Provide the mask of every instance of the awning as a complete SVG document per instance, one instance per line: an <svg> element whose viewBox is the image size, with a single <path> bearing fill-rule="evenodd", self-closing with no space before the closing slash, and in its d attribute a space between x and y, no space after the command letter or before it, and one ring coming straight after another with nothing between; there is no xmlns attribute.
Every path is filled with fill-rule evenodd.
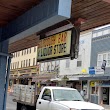
<svg viewBox="0 0 110 110"><path fill-rule="evenodd" d="M53 78L55 78L55 74L41 74L37 75L37 76L32 78L32 82L37 82L42 81L40 82L45 82L52 79Z"/></svg>
<svg viewBox="0 0 110 110"><path fill-rule="evenodd" d="M26 75L21 75L23 76L19 76L18 79L23 79L28 78L32 78L32 76Z"/></svg>
<svg viewBox="0 0 110 110"><path fill-rule="evenodd" d="M51 81L57 81L55 82L60 81L63 79L59 78L52 78Z"/></svg>
<svg viewBox="0 0 110 110"><path fill-rule="evenodd" d="M109 80L110 79L110 75L104 75L106 74L102 75L92 75L80 77L79 76L79 80Z"/></svg>
<svg viewBox="0 0 110 110"><path fill-rule="evenodd" d="M35 75L31 74L33 75L28 74L24 74L19 76L18 75L14 75L9 77L9 79L20 79L31 78Z"/></svg>
<svg viewBox="0 0 110 110"><path fill-rule="evenodd" d="M13 75L15 76L11 75L10 74L9 79L13 80L11 79L17 79L18 77L18 75Z"/></svg>

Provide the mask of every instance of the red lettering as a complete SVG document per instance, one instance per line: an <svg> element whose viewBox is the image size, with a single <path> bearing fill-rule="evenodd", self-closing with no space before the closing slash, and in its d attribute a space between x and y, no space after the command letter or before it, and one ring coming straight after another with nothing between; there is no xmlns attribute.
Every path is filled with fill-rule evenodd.
<svg viewBox="0 0 110 110"><path fill-rule="evenodd" d="M64 32L64 42L66 42L67 36L67 32Z"/></svg>

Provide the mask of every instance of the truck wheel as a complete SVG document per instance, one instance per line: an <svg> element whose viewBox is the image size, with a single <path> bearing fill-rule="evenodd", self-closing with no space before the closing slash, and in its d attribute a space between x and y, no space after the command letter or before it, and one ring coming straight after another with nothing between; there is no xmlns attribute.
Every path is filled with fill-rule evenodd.
<svg viewBox="0 0 110 110"><path fill-rule="evenodd" d="M22 105L21 110L28 110L26 106Z"/></svg>

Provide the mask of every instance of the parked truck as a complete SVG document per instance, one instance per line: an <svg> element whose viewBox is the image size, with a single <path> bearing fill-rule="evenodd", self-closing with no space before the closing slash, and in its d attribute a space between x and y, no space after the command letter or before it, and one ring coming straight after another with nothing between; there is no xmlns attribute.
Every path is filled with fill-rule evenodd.
<svg viewBox="0 0 110 110"><path fill-rule="evenodd" d="M13 97L13 101L17 102L17 110L74 110L83 109L87 110L91 109L96 110L103 110L105 109L101 106L93 103L87 102L85 102L80 94L76 89L65 87L57 87L47 86L43 87L43 88L40 93L39 96L36 94L36 88L35 86L23 85L14 85Z"/></svg>

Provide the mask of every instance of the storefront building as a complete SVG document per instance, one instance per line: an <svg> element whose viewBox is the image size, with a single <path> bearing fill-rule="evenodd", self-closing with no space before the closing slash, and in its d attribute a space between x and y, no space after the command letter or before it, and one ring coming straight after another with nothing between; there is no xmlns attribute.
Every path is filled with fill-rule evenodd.
<svg viewBox="0 0 110 110"><path fill-rule="evenodd" d="M79 79L88 75L88 68L90 67L90 63L91 47L92 31L91 29L90 31L88 31L81 33L80 37L79 52L78 58L73 60L68 59L60 60L59 80L60 78L61 80L60 82L62 86L66 86L70 87L75 88L80 92L82 91L80 90L84 90L85 94L85 99L87 100L89 95L88 92L89 91L88 87L88 83L86 79L83 80ZM66 80L63 80L65 76L67 77Z"/></svg>
<svg viewBox="0 0 110 110"><path fill-rule="evenodd" d="M12 57L10 68L10 75L9 86L13 86L13 84L26 84L24 85L28 84L31 84L32 78L33 77L37 75L38 73L39 75L39 66L40 66L37 62L37 56L36 58L37 54L37 46L23 50L13 53L12 52L13 56L13 59Z"/></svg>
<svg viewBox="0 0 110 110"><path fill-rule="evenodd" d="M97 100L95 101L99 104L105 104L110 105L110 44L109 46L110 42L110 26L108 27L107 27L96 30L93 31L93 35L91 49L91 63L90 67L95 67L102 68L102 65L105 60L106 62L105 68L103 73L95 74L87 78L85 78L89 80L90 83L90 81L94 82L94 87L91 87L90 85L91 90L90 91L90 96L96 94L97 97L95 98L94 96L93 100L90 101L92 101ZM96 92L93 92L94 91Z"/></svg>

